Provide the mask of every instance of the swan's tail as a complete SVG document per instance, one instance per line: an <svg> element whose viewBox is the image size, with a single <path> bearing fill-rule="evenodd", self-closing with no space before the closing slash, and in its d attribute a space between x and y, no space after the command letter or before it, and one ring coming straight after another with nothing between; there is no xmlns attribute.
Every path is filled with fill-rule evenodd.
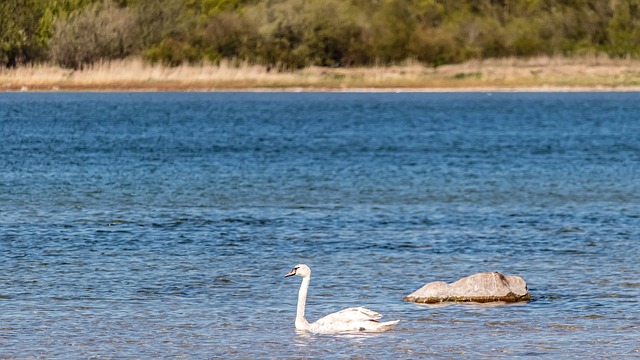
<svg viewBox="0 0 640 360"><path fill-rule="evenodd" d="M378 326L379 331L386 331L391 329L401 321L399 320L394 320L396 321L380 322Z"/></svg>

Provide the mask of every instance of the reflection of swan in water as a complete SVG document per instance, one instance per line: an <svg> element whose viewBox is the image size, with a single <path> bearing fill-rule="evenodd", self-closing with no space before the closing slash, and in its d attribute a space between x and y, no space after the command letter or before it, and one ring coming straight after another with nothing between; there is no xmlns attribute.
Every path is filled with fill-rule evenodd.
<svg viewBox="0 0 640 360"><path fill-rule="evenodd" d="M380 314L362 307L344 309L326 316L313 323L309 323L304 316L306 300L310 280L311 270L306 264L298 264L284 277L288 277L296 275L303 278L299 292L295 325L296 329L300 330L304 330L316 333L364 332L379 332L388 330L394 327L399 321L380 322L376 320L382 317Z"/></svg>

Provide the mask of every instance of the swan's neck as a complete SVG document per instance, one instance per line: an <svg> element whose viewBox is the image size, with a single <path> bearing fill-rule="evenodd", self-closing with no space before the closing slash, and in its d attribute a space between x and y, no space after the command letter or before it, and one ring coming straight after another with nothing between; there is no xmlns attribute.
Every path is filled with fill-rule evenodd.
<svg viewBox="0 0 640 360"><path fill-rule="evenodd" d="M305 312L306 299L310 281L310 276L303 277L303 279L299 291L298 298L297 311L296 315L295 324L296 329L301 330L307 330L310 325L304 316Z"/></svg>

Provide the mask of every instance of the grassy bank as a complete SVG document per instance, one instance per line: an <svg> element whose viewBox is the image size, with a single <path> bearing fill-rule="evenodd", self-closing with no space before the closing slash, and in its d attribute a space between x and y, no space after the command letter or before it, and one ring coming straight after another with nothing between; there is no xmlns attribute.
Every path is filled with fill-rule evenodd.
<svg viewBox="0 0 640 360"><path fill-rule="evenodd" d="M350 90L438 91L531 90L627 90L640 91L640 60L597 58L552 58L543 57L530 59L494 59L442 66L434 68L413 64L389 67L353 68L321 68L313 67L291 72L270 71L264 67L251 65L233 66L229 64L169 67L147 64L135 59L102 63L81 71L74 71L46 65L41 65L0 70L0 91L172 91L285 90L299 91Z"/></svg>

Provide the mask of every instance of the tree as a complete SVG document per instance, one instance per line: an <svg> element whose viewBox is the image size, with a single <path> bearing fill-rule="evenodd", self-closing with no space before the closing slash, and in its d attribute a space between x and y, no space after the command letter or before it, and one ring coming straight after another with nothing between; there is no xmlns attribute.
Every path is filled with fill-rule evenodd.
<svg viewBox="0 0 640 360"><path fill-rule="evenodd" d="M46 6L44 0L2 0L0 3L0 61L7 67L14 67L19 64L26 63L38 58L43 52L44 45L39 36L40 19L44 13Z"/></svg>
<svg viewBox="0 0 640 360"><path fill-rule="evenodd" d="M640 0L623 0L616 3L615 14L610 20L607 26L608 35L610 39L610 43L607 47L607 52L611 55L621 57L628 55L640 56Z"/></svg>
<svg viewBox="0 0 640 360"><path fill-rule="evenodd" d="M251 58L258 41L258 32L253 22L241 12L224 11L215 14L209 17L204 25L203 32L203 44L206 49L206 57L212 62L216 63L223 59L230 59L245 60Z"/></svg>
<svg viewBox="0 0 640 360"><path fill-rule="evenodd" d="M187 31L193 28L195 22L189 19L185 14L186 6L184 0L138 0L130 6L130 10L137 29L138 39L136 46L140 51L144 51L161 43L163 39L171 34L182 31Z"/></svg>
<svg viewBox="0 0 640 360"><path fill-rule="evenodd" d="M49 59L65 67L79 68L96 61L114 59L139 54L148 60L172 65L210 61L216 63L223 59L249 61L283 69L295 69L311 65L324 66L351 66L398 63L408 59L416 59L426 64L437 65L477 58L512 56L577 55L604 51L611 56L640 56L640 0L309 0L0 0L0 64L8 67Z"/></svg>
<svg viewBox="0 0 640 360"><path fill-rule="evenodd" d="M110 0L106 0L91 5L80 11L73 13L66 19L57 19L54 23L54 30L50 45L50 55L53 61L62 67L78 69L100 60L120 59L130 55L133 51L136 37L133 17L127 9L120 7Z"/></svg>

